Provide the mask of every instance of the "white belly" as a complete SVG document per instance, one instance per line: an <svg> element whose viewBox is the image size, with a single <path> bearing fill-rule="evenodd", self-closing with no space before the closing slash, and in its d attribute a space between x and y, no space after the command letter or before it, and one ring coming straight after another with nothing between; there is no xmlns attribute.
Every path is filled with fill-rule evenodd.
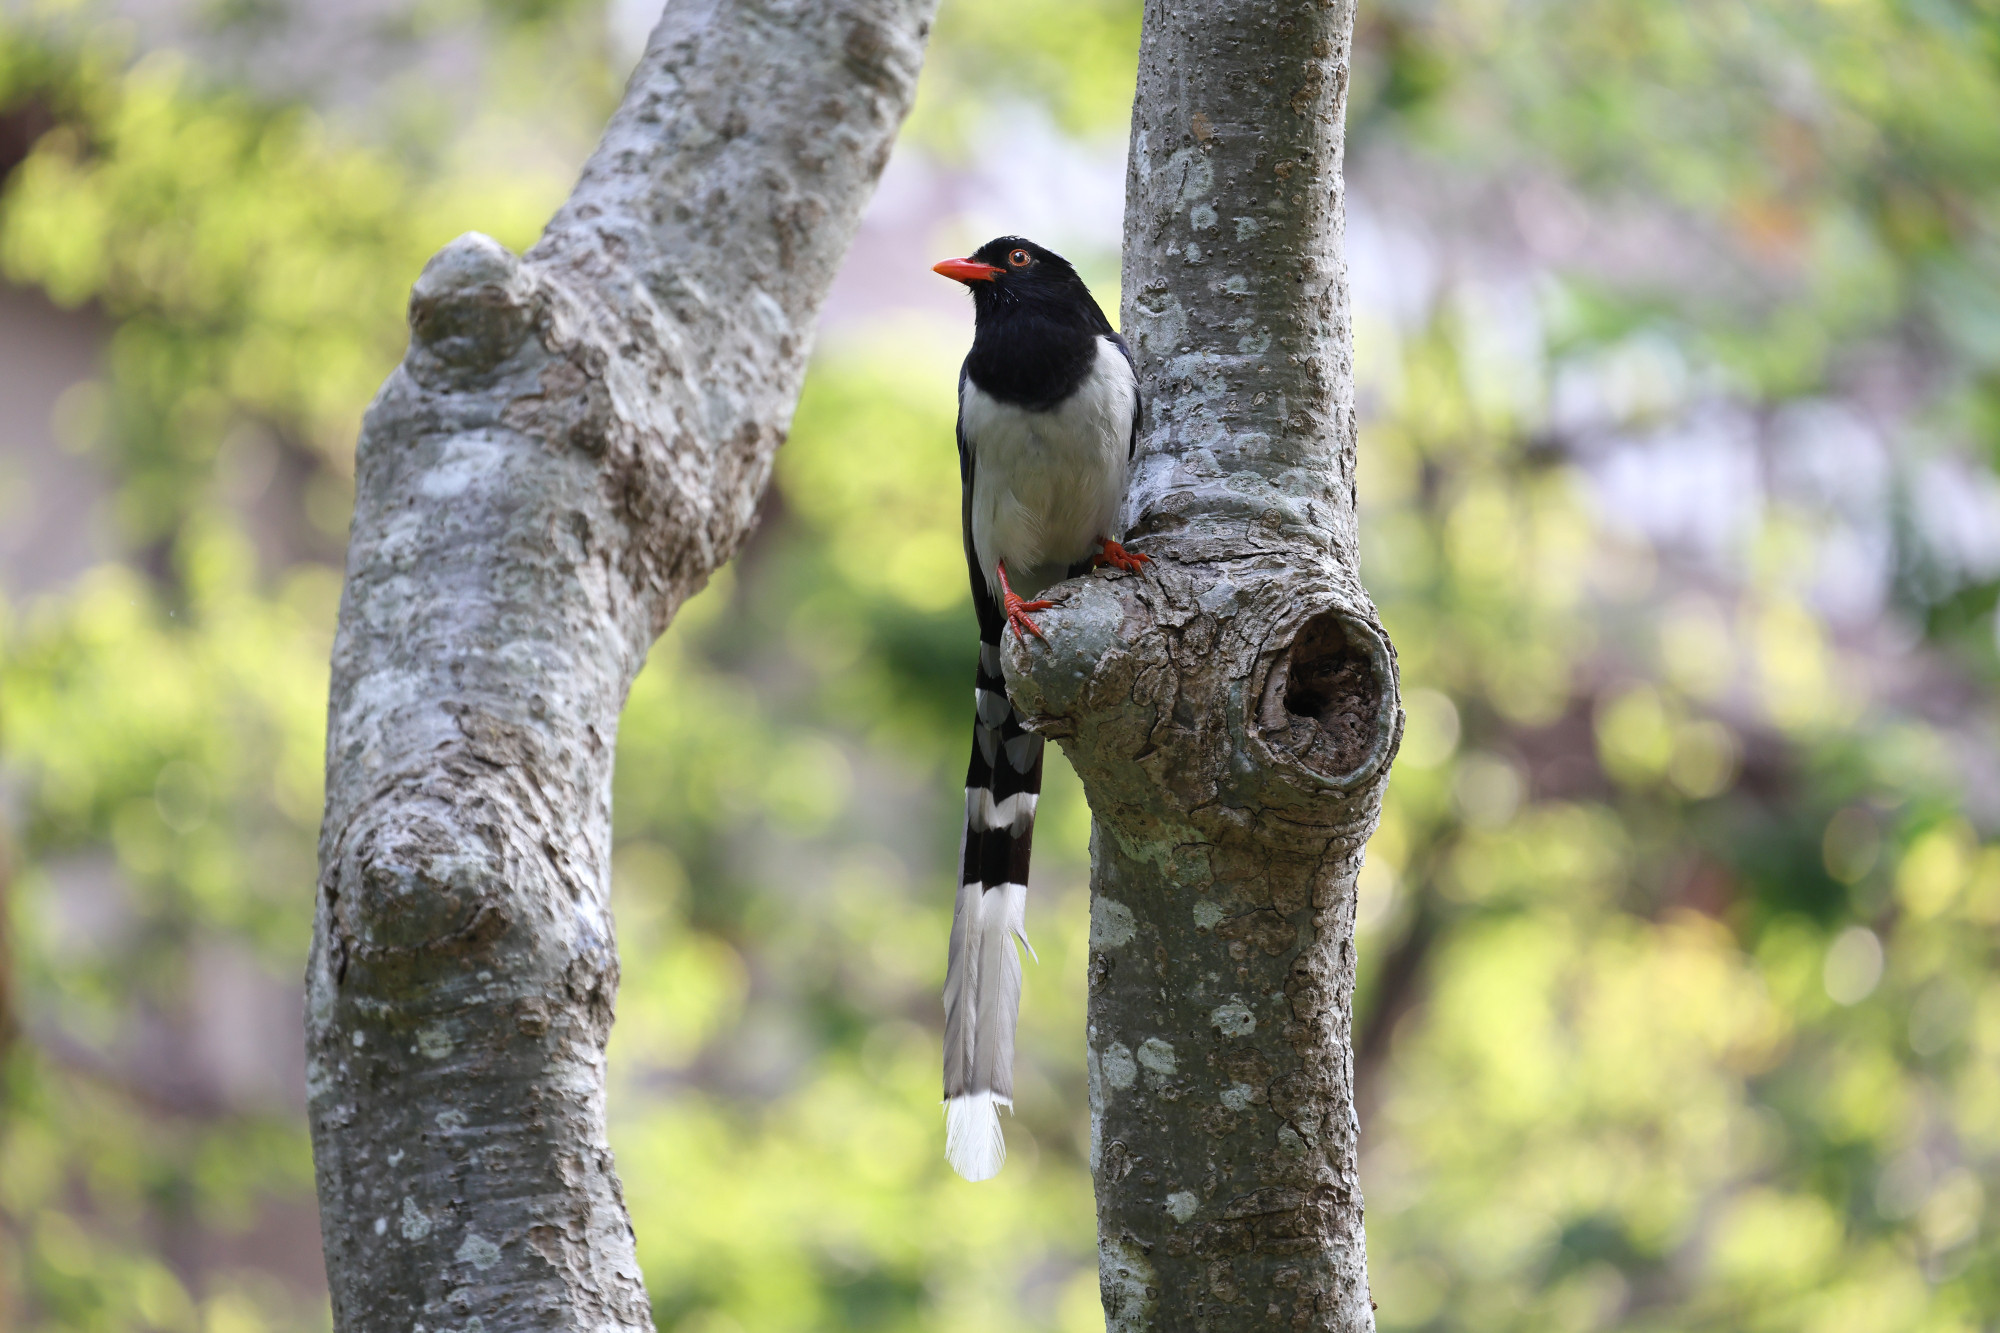
<svg viewBox="0 0 2000 1333"><path fill-rule="evenodd" d="M995 566L1004 559L1012 589L1026 598L1064 577L1068 568L1097 552L1099 538L1121 536L1114 529L1126 487L1128 455L1137 397L1136 380L1123 354L1107 339L1099 338L1096 364L1080 389L1053 411L1034 412L993 400L967 380L962 391L961 411L965 437L976 461L971 513L972 543L989 586L1000 595Z"/></svg>

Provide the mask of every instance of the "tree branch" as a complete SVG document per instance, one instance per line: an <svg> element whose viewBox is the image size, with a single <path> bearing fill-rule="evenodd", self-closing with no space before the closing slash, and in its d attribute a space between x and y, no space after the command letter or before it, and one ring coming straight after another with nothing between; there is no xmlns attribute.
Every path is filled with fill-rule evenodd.
<svg viewBox="0 0 2000 1333"><path fill-rule="evenodd" d="M1393 652L1356 573L1355 428L1342 236L1341 142L1352 9L1336 0L1148 0L1128 174L1123 323L1137 354L1149 414L1131 497L1134 540L1156 560L1143 577L1103 575L1061 588L1062 605L1041 620L1051 642L1010 648L1006 665L1016 701L1061 741L1084 783L1094 814L1089 1050L1103 1295L1110 1329L1370 1329L1350 1048L1355 879L1401 729Z"/></svg>
<svg viewBox="0 0 2000 1333"><path fill-rule="evenodd" d="M318 908L307 985L310 1114L336 1329L643 1329L652 1325L603 1128L603 1060L618 972L608 901L610 779L619 708L652 640L743 539L793 407L818 309L911 100L934 0L684 0L664 17L576 191L524 259L477 234L457 239L430 262L411 293L411 346L369 411L358 448L356 510L333 667Z"/></svg>

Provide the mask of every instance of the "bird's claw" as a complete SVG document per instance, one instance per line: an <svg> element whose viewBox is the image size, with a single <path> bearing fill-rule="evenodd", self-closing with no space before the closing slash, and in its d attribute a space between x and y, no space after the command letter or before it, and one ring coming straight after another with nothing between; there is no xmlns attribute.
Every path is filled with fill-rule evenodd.
<svg viewBox="0 0 2000 1333"><path fill-rule="evenodd" d="M1019 641L1025 642L1026 633L1030 632L1047 642L1046 636L1028 613L1047 609L1055 604L1049 600L1026 600L1014 593L1008 583L1004 562L997 566L1003 594L1003 603L1006 619Z"/></svg>
<svg viewBox="0 0 2000 1333"><path fill-rule="evenodd" d="M1145 564L1150 562L1151 557L1142 553L1127 550L1119 542L1104 537L1101 541L1102 550L1092 558L1093 567L1109 566L1129 572L1139 572Z"/></svg>
<svg viewBox="0 0 2000 1333"><path fill-rule="evenodd" d="M1010 595L1007 600L1006 613L1009 625L1013 628L1018 640L1025 642L1025 630L1046 641L1046 636L1027 613L1046 609L1054 604L1046 600L1026 601Z"/></svg>

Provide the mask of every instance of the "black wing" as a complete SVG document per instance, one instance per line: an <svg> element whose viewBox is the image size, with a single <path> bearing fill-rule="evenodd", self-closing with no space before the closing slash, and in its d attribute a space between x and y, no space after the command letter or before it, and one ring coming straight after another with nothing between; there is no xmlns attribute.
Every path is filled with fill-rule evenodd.
<svg viewBox="0 0 2000 1333"><path fill-rule="evenodd" d="M959 381L959 408L955 431L961 473L962 495L962 535L981 642L998 645L1001 641L1005 620L1001 605L994 595L988 576L982 569L973 539L972 514L976 459L964 433L963 404L967 373L962 365Z"/></svg>
<svg viewBox="0 0 2000 1333"><path fill-rule="evenodd" d="M1117 331L1109 331L1106 335L1123 355L1134 374L1135 390L1134 413L1128 443L1128 462L1136 455L1136 443L1143 419L1143 399L1137 389L1136 363L1128 343Z"/></svg>

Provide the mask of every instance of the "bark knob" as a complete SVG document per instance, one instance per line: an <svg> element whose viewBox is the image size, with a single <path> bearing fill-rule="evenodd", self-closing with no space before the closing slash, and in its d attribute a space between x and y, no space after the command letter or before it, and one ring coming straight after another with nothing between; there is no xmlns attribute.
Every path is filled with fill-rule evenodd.
<svg viewBox="0 0 2000 1333"><path fill-rule="evenodd" d="M409 315L414 343L446 367L463 372L487 372L508 359L527 336L533 321L529 285L518 257L491 237L470 231L447 244L426 265L412 289Z"/></svg>

